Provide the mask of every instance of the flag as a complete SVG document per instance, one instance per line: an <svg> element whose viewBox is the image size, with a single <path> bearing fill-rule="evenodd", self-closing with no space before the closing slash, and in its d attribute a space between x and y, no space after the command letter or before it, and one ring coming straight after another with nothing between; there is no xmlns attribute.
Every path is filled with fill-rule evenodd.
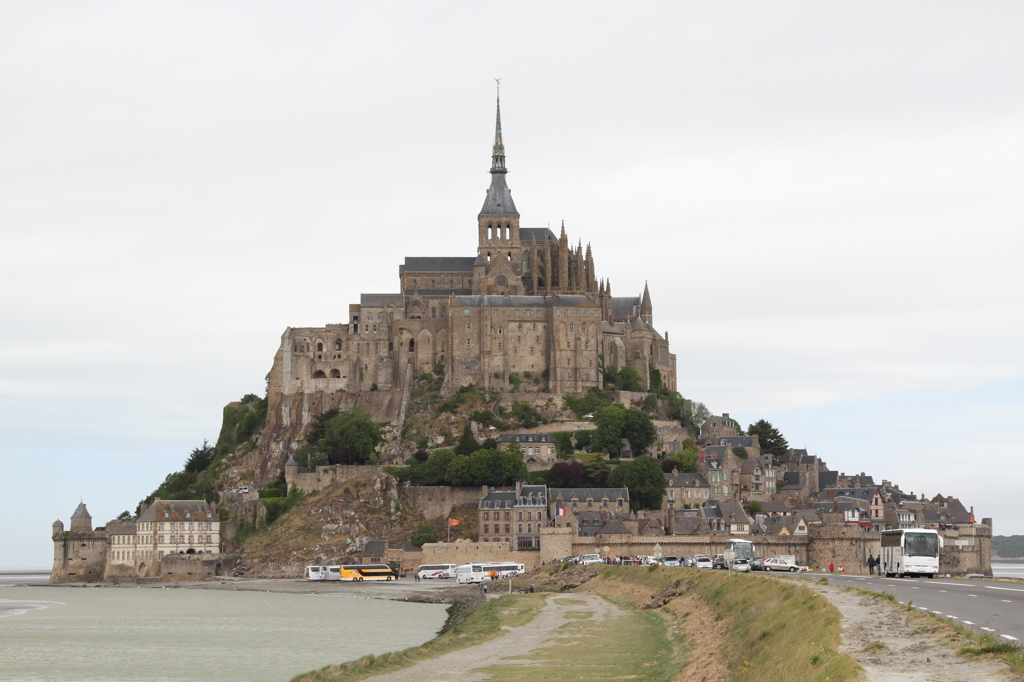
<svg viewBox="0 0 1024 682"><path fill-rule="evenodd" d="M449 517L448 522L449 527L457 526L460 525L461 521L460 519L450 518Z"/></svg>
<svg viewBox="0 0 1024 682"><path fill-rule="evenodd" d="M556 509L556 516L566 516L568 511L564 508L560 507Z"/></svg>

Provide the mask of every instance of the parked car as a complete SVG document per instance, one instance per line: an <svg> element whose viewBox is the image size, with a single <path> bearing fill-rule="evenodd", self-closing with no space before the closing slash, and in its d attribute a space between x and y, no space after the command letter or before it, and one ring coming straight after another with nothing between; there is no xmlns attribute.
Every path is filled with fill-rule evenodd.
<svg viewBox="0 0 1024 682"><path fill-rule="evenodd" d="M756 557L751 559L749 563L752 571L757 571L761 570L761 565L764 560L764 557Z"/></svg>
<svg viewBox="0 0 1024 682"><path fill-rule="evenodd" d="M703 568L710 569L713 567L713 562L711 558L703 556L695 556L694 559L694 567L701 569Z"/></svg>
<svg viewBox="0 0 1024 682"><path fill-rule="evenodd" d="M667 556L662 559L662 565L667 566L675 566L677 567L681 565L679 557L673 556Z"/></svg>
<svg viewBox="0 0 1024 682"><path fill-rule="evenodd" d="M587 554L579 557L577 563L581 565L587 565L601 563L605 561L597 554Z"/></svg>
<svg viewBox="0 0 1024 682"><path fill-rule="evenodd" d="M719 554L714 556L712 560L712 568L717 569L726 570L727 566L725 559L723 555Z"/></svg>
<svg viewBox="0 0 1024 682"><path fill-rule="evenodd" d="M784 559L776 557L777 558L767 558L762 561L760 570L771 571L796 572L800 571L800 567Z"/></svg>
<svg viewBox="0 0 1024 682"><path fill-rule="evenodd" d="M751 572L751 566L749 560L742 558L733 560L731 564L731 570L741 572Z"/></svg>

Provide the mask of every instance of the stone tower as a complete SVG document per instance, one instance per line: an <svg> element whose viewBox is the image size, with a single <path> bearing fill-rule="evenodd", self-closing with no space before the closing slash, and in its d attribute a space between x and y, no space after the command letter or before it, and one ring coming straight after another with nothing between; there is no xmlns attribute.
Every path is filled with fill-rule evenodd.
<svg viewBox="0 0 1024 682"><path fill-rule="evenodd" d="M491 182L482 208L478 216L478 254L484 261L489 263L501 253L511 264L518 264L520 260L520 216L516 208L506 181L507 168L501 128L500 105L500 90L497 101L495 138L492 149Z"/></svg>
<svg viewBox="0 0 1024 682"><path fill-rule="evenodd" d="M92 525L91 516L88 511L84 502L80 503L71 517L71 521L70 532L92 532Z"/></svg>

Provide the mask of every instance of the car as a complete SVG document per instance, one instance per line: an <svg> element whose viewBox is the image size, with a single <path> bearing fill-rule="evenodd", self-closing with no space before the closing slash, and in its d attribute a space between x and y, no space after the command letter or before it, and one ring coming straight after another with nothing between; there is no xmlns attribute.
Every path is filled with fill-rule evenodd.
<svg viewBox="0 0 1024 682"><path fill-rule="evenodd" d="M667 566L675 566L677 567L681 565L679 557L673 556L667 556L662 559L662 565Z"/></svg>
<svg viewBox="0 0 1024 682"><path fill-rule="evenodd" d="M730 566L731 570L741 572L751 572L751 566L749 560L741 558L733 560Z"/></svg>
<svg viewBox="0 0 1024 682"><path fill-rule="evenodd" d="M723 555L719 554L714 556L712 562L712 569L719 569L723 570L727 568L727 564Z"/></svg>
<svg viewBox="0 0 1024 682"><path fill-rule="evenodd" d="M761 565L764 560L764 557L755 557L749 561L750 566L752 571L757 571L762 570Z"/></svg>
<svg viewBox="0 0 1024 682"><path fill-rule="evenodd" d="M778 557L773 558L767 558L762 561L760 570L771 571L794 572L798 572L801 568L794 564L793 564L786 560Z"/></svg>
<svg viewBox="0 0 1024 682"><path fill-rule="evenodd" d="M694 557L694 567L700 569L711 569L713 566L713 562L711 558L703 556Z"/></svg>
<svg viewBox="0 0 1024 682"><path fill-rule="evenodd" d="M581 555L576 562L580 565L588 565L600 563L604 563L604 560L597 554L588 554L584 555Z"/></svg>

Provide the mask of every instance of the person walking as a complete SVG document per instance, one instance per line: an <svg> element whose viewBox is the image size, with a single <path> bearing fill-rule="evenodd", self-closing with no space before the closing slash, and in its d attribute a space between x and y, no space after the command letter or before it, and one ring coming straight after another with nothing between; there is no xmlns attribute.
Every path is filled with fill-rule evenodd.
<svg viewBox="0 0 1024 682"><path fill-rule="evenodd" d="M485 586L483 582L482 581L479 585L479 591L481 595L484 595L486 590Z"/></svg>
<svg viewBox="0 0 1024 682"><path fill-rule="evenodd" d="M828 566L830 573L834 573L835 571L835 567L834 562L830 562L829 567Z"/></svg>
<svg viewBox="0 0 1024 682"><path fill-rule="evenodd" d="M867 561L867 565L869 569L869 575L874 575L875 561L873 554L869 554Z"/></svg>

